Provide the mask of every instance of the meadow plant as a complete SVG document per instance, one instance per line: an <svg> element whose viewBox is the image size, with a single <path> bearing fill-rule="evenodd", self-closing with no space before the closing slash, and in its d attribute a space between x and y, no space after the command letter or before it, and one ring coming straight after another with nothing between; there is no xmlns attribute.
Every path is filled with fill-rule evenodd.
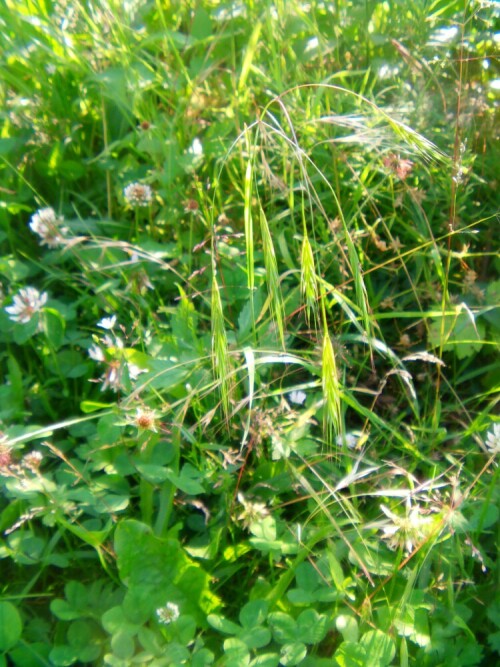
<svg viewBox="0 0 500 667"><path fill-rule="evenodd" d="M500 653L500 605L491 593L498 582L499 450L498 398L500 313L497 171L498 67L494 55L499 8L490 2L274 2L122 3L110 0L82 3L8 0L0 7L2 99L0 243L0 544L3 580L0 602L0 667L97 666L351 667L466 667L497 664Z"/></svg>

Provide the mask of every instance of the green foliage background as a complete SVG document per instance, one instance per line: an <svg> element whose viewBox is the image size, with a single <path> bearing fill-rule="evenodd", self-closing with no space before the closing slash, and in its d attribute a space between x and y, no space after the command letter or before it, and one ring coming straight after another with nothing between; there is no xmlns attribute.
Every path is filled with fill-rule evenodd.
<svg viewBox="0 0 500 667"><path fill-rule="evenodd" d="M0 428L0 666L138 665L355 667L489 665L500 654L500 601L498 597L498 344L500 332L498 232L498 5L484 0L336 0L332 2L178 2L6 0L0 8L1 41L0 228ZM29 225L37 211L49 208L64 229L62 242L48 247ZM12 317L12 305L26 286L48 295L23 324ZM151 187L152 203L134 208L123 193L132 182Z"/></svg>

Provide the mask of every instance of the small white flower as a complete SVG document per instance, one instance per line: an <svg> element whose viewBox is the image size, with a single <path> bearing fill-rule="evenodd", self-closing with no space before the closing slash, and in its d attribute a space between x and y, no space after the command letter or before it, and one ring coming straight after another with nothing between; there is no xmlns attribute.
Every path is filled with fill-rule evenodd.
<svg viewBox="0 0 500 667"><path fill-rule="evenodd" d="M130 206L139 207L145 207L151 204L153 200L153 190L147 185L141 184L137 182L134 182L125 187L123 191L124 198Z"/></svg>
<svg viewBox="0 0 500 667"><path fill-rule="evenodd" d="M24 324L28 323L36 313L41 310L47 301L47 293L41 293L33 287L28 287L20 290L18 294L13 297L13 304L5 309L12 321Z"/></svg>
<svg viewBox="0 0 500 667"><path fill-rule="evenodd" d="M101 391L104 391L109 388L116 393L122 389L122 368L120 362L113 361L110 362L102 379Z"/></svg>
<svg viewBox="0 0 500 667"><path fill-rule="evenodd" d="M101 341L105 346L108 349L114 348L119 349L123 349L124 345L122 340L114 334L114 339L106 333L101 339Z"/></svg>
<svg viewBox="0 0 500 667"><path fill-rule="evenodd" d="M298 405L302 405L305 401L307 397L305 392L304 392L300 390L294 390L289 394L288 399L289 397L290 402Z"/></svg>
<svg viewBox="0 0 500 667"><path fill-rule="evenodd" d="M94 360L100 362L104 362L105 358L104 354L102 350L98 345L94 344L88 350L89 357Z"/></svg>
<svg viewBox="0 0 500 667"><path fill-rule="evenodd" d="M160 608L156 610L156 614L160 623L167 624L174 622L179 618L180 614L179 608L176 604L171 602L167 602L165 606Z"/></svg>
<svg viewBox="0 0 500 667"><path fill-rule="evenodd" d="M64 220L62 216L58 217L53 208L46 208L38 210L33 216L29 224L32 231L40 237L42 245L46 245L52 249L65 243L64 235L67 233L68 229L62 226Z"/></svg>
<svg viewBox="0 0 500 667"><path fill-rule="evenodd" d="M112 330L115 325L117 320L116 315L114 315L110 317L105 317L100 320L97 324L97 326L103 328L103 329Z"/></svg>
<svg viewBox="0 0 500 667"><path fill-rule="evenodd" d="M342 447L345 441L346 446L350 449L354 449L357 445L360 439L359 437L353 433L345 433L347 434L337 436L335 442L338 447Z"/></svg>
<svg viewBox="0 0 500 667"><path fill-rule="evenodd" d="M201 143L199 139L195 138L192 143L188 150L187 149L188 154L193 155L198 157L202 155L203 153L203 148Z"/></svg>
<svg viewBox="0 0 500 667"><path fill-rule="evenodd" d="M266 517L269 515L269 511L264 503L247 501L244 497L242 493L238 493L238 500L241 505L243 505L243 510L237 519L243 522L243 525L247 528L249 528L251 524L262 521Z"/></svg>
<svg viewBox="0 0 500 667"><path fill-rule="evenodd" d="M492 430L487 433L486 442L485 444L490 454L497 455L495 454L500 454L500 421L492 425Z"/></svg>
<svg viewBox="0 0 500 667"><path fill-rule="evenodd" d="M140 368L140 367L135 364L128 362L127 365L130 379L135 381L141 373L147 372L147 369Z"/></svg>

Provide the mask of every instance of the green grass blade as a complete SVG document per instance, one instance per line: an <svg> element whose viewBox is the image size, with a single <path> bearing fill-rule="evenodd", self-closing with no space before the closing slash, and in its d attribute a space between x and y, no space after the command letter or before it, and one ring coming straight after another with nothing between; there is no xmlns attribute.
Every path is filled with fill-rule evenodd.
<svg viewBox="0 0 500 667"><path fill-rule="evenodd" d="M279 339L284 350L285 346L284 323L284 306L281 292L277 262L275 250L266 216L261 206L260 209L260 225L263 247L264 263L266 271L266 279L270 301L272 315L277 327Z"/></svg>

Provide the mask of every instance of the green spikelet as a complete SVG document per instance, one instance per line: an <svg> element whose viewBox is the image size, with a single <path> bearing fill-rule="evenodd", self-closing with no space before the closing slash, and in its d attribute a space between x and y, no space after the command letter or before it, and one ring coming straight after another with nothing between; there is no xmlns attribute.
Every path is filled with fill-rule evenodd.
<svg viewBox="0 0 500 667"><path fill-rule="evenodd" d="M306 315L309 322L312 313L316 314L317 309L318 291L317 275L316 275L313 251L306 231L305 231L302 244L301 257L301 291L306 307Z"/></svg>
<svg viewBox="0 0 500 667"><path fill-rule="evenodd" d="M327 426L327 433L331 436L332 429L338 435L341 431L341 391L335 354L331 339L329 334L325 327L323 338L322 357L322 385Z"/></svg>
<svg viewBox="0 0 500 667"><path fill-rule="evenodd" d="M212 280L211 311L212 339L212 353L214 373L216 378L220 384L221 398L224 411L227 419L229 414L230 394L230 366L227 337L224 322L224 318L219 287L217 281L215 271Z"/></svg>

